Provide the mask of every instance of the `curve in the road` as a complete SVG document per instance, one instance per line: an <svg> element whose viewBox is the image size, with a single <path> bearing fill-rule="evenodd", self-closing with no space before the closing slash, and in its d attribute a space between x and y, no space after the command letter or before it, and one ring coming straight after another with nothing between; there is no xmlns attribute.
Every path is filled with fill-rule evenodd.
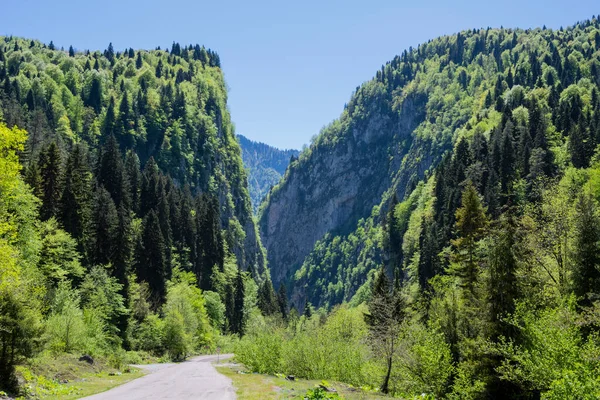
<svg viewBox="0 0 600 400"><path fill-rule="evenodd" d="M178 364L158 364L138 367L149 370L149 374L130 382L102 393L85 398L91 400L130 400L153 399L189 399L232 400L236 398L234 389L231 380L217 372L211 363L217 360L217 356L199 356ZM220 359L228 358L232 355L221 355Z"/></svg>

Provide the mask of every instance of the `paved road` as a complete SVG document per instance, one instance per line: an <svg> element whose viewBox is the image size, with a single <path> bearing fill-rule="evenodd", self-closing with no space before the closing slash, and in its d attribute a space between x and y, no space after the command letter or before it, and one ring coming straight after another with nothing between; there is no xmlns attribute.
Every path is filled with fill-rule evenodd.
<svg viewBox="0 0 600 400"><path fill-rule="evenodd" d="M153 399L191 399L232 400L236 398L234 389L230 380L217 372L211 363L217 361L217 356L199 356L178 364L164 364L142 365L136 367L148 370L148 374L140 378L105 392L85 398L92 400L130 400ZM221 360L231 357L233 355L220 355Z"/></svg>

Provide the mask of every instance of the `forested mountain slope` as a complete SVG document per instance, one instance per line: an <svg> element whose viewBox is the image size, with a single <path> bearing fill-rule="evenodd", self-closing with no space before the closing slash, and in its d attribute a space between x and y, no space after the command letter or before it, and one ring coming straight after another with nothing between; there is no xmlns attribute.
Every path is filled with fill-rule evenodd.
<svg viewBox="0 0 600 400"><path fill-rule="evenodd" d="M423 274L421 283L445 269L449 259L436 256L455 238L455 213L467 181L473 182L484 199L489 213L497 218L505 208L519 201L529 203L541 195L538 180L559 178L568 166L587 167L594 152L599 127L598 86L600 79L600 34L596 18L564 30L476 29L438 38L406 51L383 66L373 79L358 87L339 118L323 130L310 147L290 165L281 183L270 192L260 215L260 228L274 283L284 282L293 287L294 302L301 307L306 299L317 305L330 305L351 299L378 265L393 263L396 275L406 278ZM400 222L392 240L381 224L393 217L395 211ZM387 212L395 201L402 203L390 216Z"/></svg>
<svg viewBox="0 0 600 400"><path fill-rule="evenodd" d="M91 157L91 168L100 171L95 161L108 151L110 136L115 137L120 154L129 153L124 168L132 168L133 164L143 169L151 159L168 178L168 184L189 192L192 196L202 193L218 198L220 226L227 231L228 246L234 251L242 268L264 268L264 258L252 218L251 205L246 186L246 176L226 105L227 96L218 54L197 45L182 46L176 44L169 50L115 52L111 46L103 52L58 51L52 44L47 46L35 41L5 37L0 48L1 107L3 118L9 127L15 125L28 131L27 155L22 161L26 167L39 163L40 155L53 142L58 146L61 168L65 166L68 154L75 144L85 144ZM120 200L116 183L103 183L118 207ZM136 193L130 206L135 209ZM130 175L126 179L132 180L141 179ZM119 175L121 171L108 171ZM131 185L141 185L141 181Z"/></svg>
<svg viewBox="0 0 600 400"><path fill-rule="evenodd" d="M291 149L283 150L273 147L263 143L253 141L241 135L237 135L242 152L242 157L245 167L248 172L248 187L254 211L257 211L264 197L269 192L270 188L279 182L292 158L297 158L299 151Z"/></svg>
<svg viewBox="0 0 600 400"><path fill-rule="evenodd" d="M200 348L214 348L221 333L243 334L248 316L260 314L256 305L257 284L269 282L263 251L254 221L240 150L226 106L227 96L218 54L197 45L181 46L175 42L170 50L128 50L116 53L111 45L103 52L65 51L31 40L0 37L0 389L19 394L19 384L31 397L49 393L43 384L57 378L38 377L25 367L32 357L59 357L71 353L101 357L120 369L126 350L179 361ZM22 367L20 383L15 374L17 363ZM53 385L58 397L65 392Z"/></svg>

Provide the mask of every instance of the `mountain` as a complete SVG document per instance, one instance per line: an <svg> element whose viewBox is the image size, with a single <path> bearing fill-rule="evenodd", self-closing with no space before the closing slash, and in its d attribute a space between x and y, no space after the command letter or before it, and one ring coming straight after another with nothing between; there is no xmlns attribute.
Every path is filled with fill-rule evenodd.
<svg viewBox="0 0 600 400"><path fill-rule="evenodd" d="M256 305L257 284L270 283L263 250L254 220L241 153L227 107L227 92L218 54L202 46L173 44L171 49L115 51L112 45L102 52L64 50L32 40L0 36L0 321L0 388L19 395L19 385L36 394L30 383L38 377L17 377L15 366L43 352L93 354L95 358L110 358L127 350L142 351L179 360L202 348L216 347L216 338L223 333L242 335L249 315L260 315Z"/></svg>
<svg viewBox="0 0 600 400"><path fill-rule="evenodd" d="M583 150L583 162L572 160L575 165L587 165L598 128L598 85L600 81L600 34L596 18L565 29L474 29L435 39L408 50L382 66L374 78L358 87L338 118L322 130L314 142L291 163L281 182L269 192L259 217L260 230L274 284L285 283L292 292L293 302L300 307L307 300L316 305L333 305L368 292L368 281L377 267L397 258L396 274L408 279L413 263L424 262L423 241L431 204L437 200L436 233L435 253L426 255L437 264L437 253L449 244L454 235L454 215L466 177L477 184L489 210L495 216L507 203L505 190L519 186L512 181L519 178L527 199L533 197L537 186L532 182L539 176L552 177ZM385 237L385 224L396 201L402 204L400 232L392 245ZM439 191L447 190L455 190L443 198ZM453 157L465 157L458 167Z"/></svg>
<svg viewBox="0 0 600 400"><path fill-rule="evenodd" d="M176 187L187 190L194 196L203 193L218 199L220 225L226 232L227 243L243 269L254 268L264 272L264 258L254 222L240 150L226 105L227 95L218 54L199 45L181 46L175 42L170 50L127 50L117 53L111 45L103 52L77 52L71 47L68 51L58 50L52 43L46 45L36 41L4 36L0 48L1 112L8 126L17 126L28 130L27 156L23 163L35 162L50 143L57 143L64 161L75 143L86 143L93 161L99 157L110 137L114 137L122 154L132 151L142 170L151 158Z"/></svg>
<svg viewBox="0 0 600 400"><path fill-rule="evenodd" d="M237 135L242 152L242 157L245 167L248 172L248 187L254 211L256 213L264 197L269 192L270 188L279 182L291 160L298 157L299 151L291 149L285 150L281 150L263 143L252 141L242 135Z"/></svg>

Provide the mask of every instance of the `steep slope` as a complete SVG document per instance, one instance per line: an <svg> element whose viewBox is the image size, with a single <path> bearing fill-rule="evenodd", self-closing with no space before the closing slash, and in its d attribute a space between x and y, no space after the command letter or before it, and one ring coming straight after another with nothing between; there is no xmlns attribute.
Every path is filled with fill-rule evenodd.
<svg viewBox="0 0 600 400"><path fill-rule="evenodd" d="M242 157L245 167L248 172L248 187L254 211L256 213L262 201L272 186L278 183L283 175L292 158L297 158L299 151L291 149L283 150L273 147L263 143L253 141L241 135L237 135L242 152Z"/></svg>
<svg viewBox="0 0 600 400"><path fill-rule="evenodd" d="M517 154L510 156L522 163L513 167L524 178L529 172L529 166L546 153L537 152L531 160L534 140L550 144L558 160L565 160L564 150L571 127L561 115L572 108L573 98L590 98L593 86L598 84L600 36L597 19L564 30L554 31L546 29L527 30L489 29L472 30L438 38L406 52L384 65L374 79L358 87L339 119L323 130L311 146L290 165L282 182L270 192L260 216L260 228L275 285L283 281L293 287L293 300L300 307L307 298L315 305L332 304L351 299L376 266L389 262L390 255L380 225L395 194L399 200L407 199L420 180L430 177L446 151L454 148L460 139L483 135L486 147L496 145L493 132L499 129L504 132L508 119L515 131L531 130L528 137L515 132L509 139ZM414 230L410 231L410 257L418 254L421 221L410 216L413 210L423 210L432 201L431 190L421 190L409 203L403 203ZM543 121L543 128L529 126L530 116ZM401 267L406 275L410 258L404 255ZM485 168L470 167L481 175L486 176ZM536 139L535 129L543 130L544 137ZM450 178L458 189L463 181ZM453 229L447 220L443 229ZM460 193L452 195L454 205ZM498 205L489 203L491 210Z"/></svg>
<svg viewBox="0 0 600 400"><path fill-rule="evenodd" d="M182 47L175 42L170 50L130 50L115 52L111 44L104 52L75 52L73 48L66 51L56 49L52 43L46 45L36 41L4 36L0 43L0 85L1 113L8 126L19 126L30 132L25 163L38 160L40 152L51 142L56 143L64 156L76 142L86 142L94 160L110 137L116 138L122 153L132 150L139 158L142 168L153 157L161 170L180 188L189 188L192 195L204 193L218 199L221 223L229 248L234 252L241 267L264 271L265 262L256 227L253 221L251 204L247 189L246 175L226 104L227 94L218 54L198 45Z"/></svg>

